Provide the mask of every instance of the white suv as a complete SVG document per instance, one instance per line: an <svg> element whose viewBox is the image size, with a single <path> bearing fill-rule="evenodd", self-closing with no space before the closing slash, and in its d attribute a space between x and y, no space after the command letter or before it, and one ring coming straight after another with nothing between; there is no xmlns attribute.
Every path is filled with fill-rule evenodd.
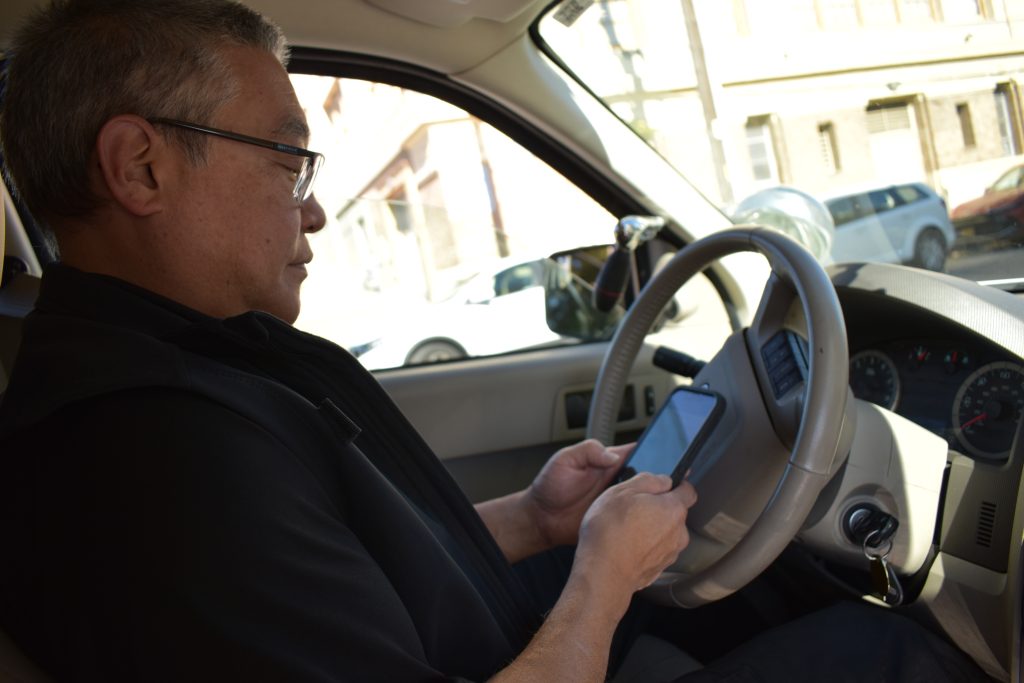
<svg viewBox="0 0 1024 683"><path fill-rule="evenodd" d="M832 198L825 202L833 218L836 228L831 253L834 261L876 261L904 263L936 271L942 271L955 236L945 201L926 185L921 183L908 183Z"/></svg>

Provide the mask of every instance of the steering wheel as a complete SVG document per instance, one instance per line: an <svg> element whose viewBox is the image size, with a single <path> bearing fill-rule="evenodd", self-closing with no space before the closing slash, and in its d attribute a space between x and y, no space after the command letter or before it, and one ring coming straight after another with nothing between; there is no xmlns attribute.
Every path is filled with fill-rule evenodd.
<svg viewBox="0 0 1024 683"><path fill-rule="evenodd" d="M772 270L751 326L734 333L694 379L693 386L717 391L725 400L725 412L702 449L688 477L700 495L688 518L691 543L645 594L659 602L690 608L723 598L747 584L773 562L800 529L822 489L847 458L855 419L848 384L848 347L843 316L833 284L811 254L796 242L771 228L735 227L694 242L677 253L643 288L613 337L597 378L586 435L611 444L625 384L648 331L676 291L715 260L732 253L754 251L766 256Z"/></svg>

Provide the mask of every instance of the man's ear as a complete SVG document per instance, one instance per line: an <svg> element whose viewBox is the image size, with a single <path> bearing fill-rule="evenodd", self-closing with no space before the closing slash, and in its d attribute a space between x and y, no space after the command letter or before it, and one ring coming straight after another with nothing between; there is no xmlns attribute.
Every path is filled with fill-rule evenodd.
<svg viewBox="0 0 1024 683"><path fill-rule="evenodd" d="M167 146L148 121L136 115L119 115L108 120L99 131L96 144L96 154L106 191L112 199L128 212L138 216L148 216L159 212L163 207L163 188L159 180L161 176L154 167L161 163L167 152Z"/></svg>

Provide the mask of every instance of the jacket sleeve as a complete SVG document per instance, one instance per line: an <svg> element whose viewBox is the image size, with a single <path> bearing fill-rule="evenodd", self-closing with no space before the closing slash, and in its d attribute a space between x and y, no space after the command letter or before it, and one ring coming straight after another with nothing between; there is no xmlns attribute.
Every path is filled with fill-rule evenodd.
<svg viewBox="0 0 1024 683"><path fill-rule="evenodd" d="M229 681L404 681L453 680L428 665L421 635L391 583L350 529L317 478L264 428L207 399L178 391L147 389L124 392L76 406L74 415L61 415L44 438L52 443L27 484L35 492L30 508L36 566L48 568L32 579L31 595L40 596L39 626L44 664L60 680Z"/></svg>

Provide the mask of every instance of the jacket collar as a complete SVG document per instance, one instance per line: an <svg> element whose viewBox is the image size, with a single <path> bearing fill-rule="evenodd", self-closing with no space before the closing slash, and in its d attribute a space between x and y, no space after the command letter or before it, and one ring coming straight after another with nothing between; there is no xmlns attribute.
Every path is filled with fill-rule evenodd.
<svg viewBox="0 0 1024 683"><path fill-rule="evenodd" d="M22 342L7 391L0 406L0 437L32 424L72 403L115 391L156 385L188 387L189 381L182 350L170 340L187 333L192 328L221 328L228 322L233 330L244 330L254 342L266 334L258 320L267 319L286 325L265 314L248 313L225 321L213 318L166 298L117 278L85 272L59 264L46 267L35 308L24 321Z"/></svg>

